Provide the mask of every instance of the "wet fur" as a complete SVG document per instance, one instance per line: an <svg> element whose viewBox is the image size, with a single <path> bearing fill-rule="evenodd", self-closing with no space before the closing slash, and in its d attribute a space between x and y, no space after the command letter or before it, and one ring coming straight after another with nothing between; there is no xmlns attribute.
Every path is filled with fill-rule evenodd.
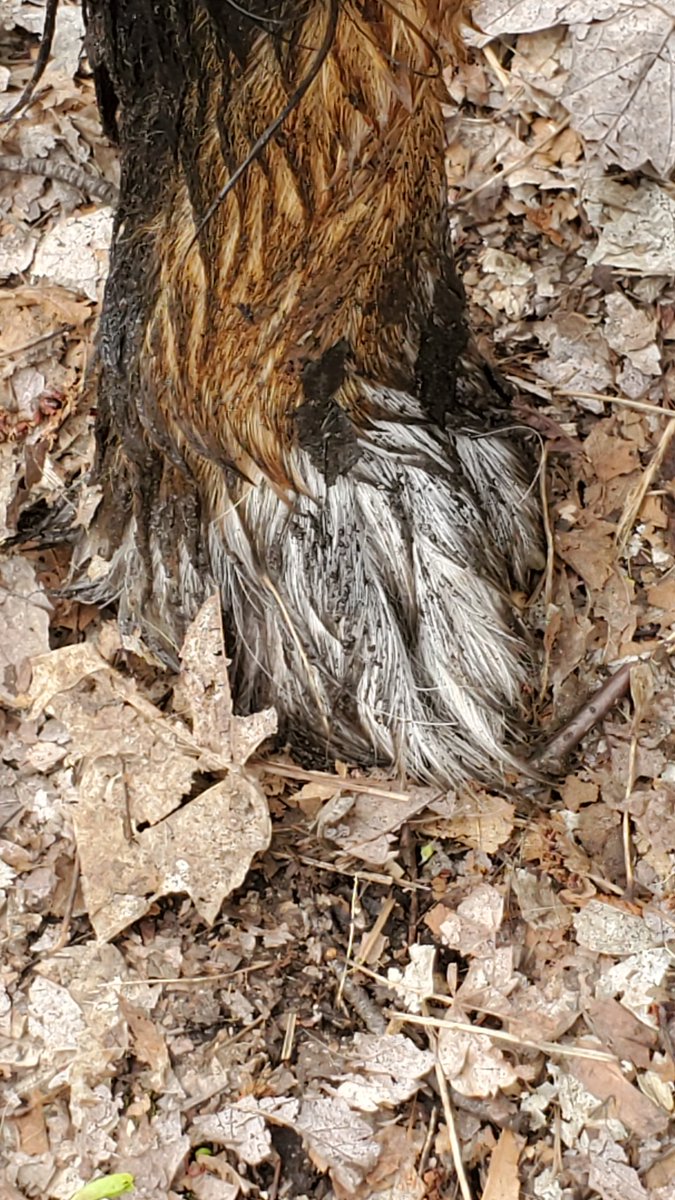
<svg viewBox="0 0 675 1200"><path fill-rule="evenodd" d="M202 218L220 189L308 71L330 15L325 3L258 5L257 14L287 21L269 32L212 0L169 0L159 29L149 0L88 0L89 40L102 114L122 146L122 192L101 329L97 432L102 503L80 558L89 599L118 599L122 629L166 659L174 660L187 623L215 585L221 590L236 701L242 711L273 702L287 732L330 758L389 762L414 776L442 781L495 773L515 761L506 743L518 735L517 710L527 662L513 623L509 594L538 558L538 523L529 467L518 443L504 431L508 400L471 345L448 240L441 81L434 46L449 50L451 4L412 0L396 4L351 0L340 3L335 38L317 80L202 230ZM147 93L138 93L141 60Z"/></svg>

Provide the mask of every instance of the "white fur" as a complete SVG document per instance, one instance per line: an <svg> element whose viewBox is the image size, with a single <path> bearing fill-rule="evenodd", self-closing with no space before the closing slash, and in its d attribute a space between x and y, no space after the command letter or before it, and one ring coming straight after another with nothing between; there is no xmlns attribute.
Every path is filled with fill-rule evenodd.
<svg viewBox="0 0 675 1200"><path fill-rule="evenodd" d="M420 779L446 783L471 775L493 775L517 762L508 746L516 735L520 691L526 675L526 655L514 629L508 594L512 577L521 584L538 548L536 506L519 456L504 434L443 433L423 421L417 403L407 394L363 387L385 415L359 436L361 456L354 467L329 487L303 451L296 451L295 467L308 492L286 503L265 481L230 495L221 481L215 511L204 518L211 577L201 578L184 546L179 552L179 580L170 579L157 538L151 544L151 579L138 586L143 570L132 531L111 562L107 580L87 590L96 598L119 596L121 625L129 637L140 631L150 646L179 642L183 632L175 628L176 588L188 621L216 582L221 591L235 697L241 711L275 703L286 734L313 744L323 755L361 762L381 761ZM143 606L135 598L142 593L155 599Z"/></svg>

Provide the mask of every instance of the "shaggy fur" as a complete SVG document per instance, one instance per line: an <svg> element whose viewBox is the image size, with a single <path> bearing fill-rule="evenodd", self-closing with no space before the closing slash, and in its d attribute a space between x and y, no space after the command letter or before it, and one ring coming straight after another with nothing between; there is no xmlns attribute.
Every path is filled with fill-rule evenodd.
<svg viewBox="0 0 675 1200"><path fill-rule="evenodd" d="M259 3L247 19L222 0L165 0L159 17L151 0L87 0L89 45L103 118L122 148L122 191L101 328L97 431L102 504L81 557L89 564L85 594L96 601L118 598L122 629L171 662L199 602L217 585L221 592L239 711L275 703L286 731L328 756L389 763L420 778L454 782L468 774L489 775L514 761L504 741L516 733L524 651L514 629L508 593L540 558L536 506L521 449L500 427L508 418L506 397L469 342L448 239L439 53L451 46L450 18L457 6L442 0L357 0ZM279 131L204 225L214 198L306 77L331 20L336 24L326 61Z"/></svg>

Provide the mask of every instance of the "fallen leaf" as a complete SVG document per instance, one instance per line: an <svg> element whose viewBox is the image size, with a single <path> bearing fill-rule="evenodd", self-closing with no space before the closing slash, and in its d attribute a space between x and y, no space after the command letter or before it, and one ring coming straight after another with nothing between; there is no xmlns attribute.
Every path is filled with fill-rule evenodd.
<svg viewBox="0 0 675 1200"><path fill-rule="evenodd" d="M198 652L205 654L199 689L192 672L183 688L197 733L207 741L204 747L180 720L169 717L146 700L131 681L115 671L90 644L68 647L33 660L33 679L26 700L34 717L47 707L71 734L74 758L79 759L78 801L73 810L85 901L98 938L109 939L143 915L158 896L173 892L187 892L206 921L213 922L226 895L242 883L254 855L267 847L271 833L267 802L258 782L246 773L241 760L275 725L273 713L254 716L252 733L243 734L244 719L232 718L221 626L213 617L214 602L208 601L186 636L185 653L188 662ZM226 776L181 807L198 770L224 770Z"/></svg>
<svg viewBox="0 0 675 1200"><path fill-rule="evenodd" d="M625 1078L620 1065L586 1058L576 1057L568 1061L567 1070L581 1085L607 1107L607 1115L620 1121L624 1128L641 1139L652 1138L665 1130L669 1123L669 1114L656 1106L648 1097L644 1095Z"/></svg>
<svg viewBox="0 0 675 1200"><path fill-rule="evenodd" d="M228 1105L209 1115L195 1117L190 1126L190 1136L193 1145L198 1145L202 1142L210 1142L234 1151L240 1160L251 1165L256 1166L268 1159L272 1153L272 1143L265 1117L260 1111L256 1101L251 1098L244 1098L238 1102Z"/></svg>
<svg viewBox="0 0 675 1200"><path fill-rule="evenodd" d="M655 1030L637 1019L634 1014L613 998L602 996L596 996L588 1001L585 1007L585 1016L590 1029L609 1050L613 1051L619 1060L630 1062L642 1070L647 1070L651 1061L651 1055L657 1044L657 1035Z"/></svg>
<svg viewBox="0 0 675 1200"><path fill-rule="evenodd" d="M598 953L619 956L628 956L640 951L657 948L660 940L658 934L649 928L642 917L627 911L616 905L598 900L591 900L573 919L578 944Z"/></svg>
<svg viewBox="0 0 675 1200"><path fill-rule="evenodd" d="M503 797L476 788L471 791L430 801L427 811L418 823L418 830L426 836L454 840L487 854L494 854L513 834L515 806Z"/></svg>
<svg viewBox="0 0 675 1200"><path fill-rule="evenodd" d="M382 1107L393 1108L411 1098L419 1088L422 1080L434 1067L435 1057L433 1053L419 1049L410 1038L402 1034L385 1034L381 1036L357 1033L345 1056L346 1074L336 1087L336 1094L348 1103L351 1108L366 1112L376 1112Z"/></svg>
<svg viewBox="0 0 675 1200"><path fill-rule="evenodd" d="M675 137L671 122L654 120L664 97L672 94L675 57L675 32L671 11L657 2L626 0L500 0L479 0L472 10L474 24L488 37L542 30L561 24L569 25L570 67L563 81L556 81L555 93L572 115L574 126L605 163L617 163L631 171L650 163L666 178L675 164Z"/></svg>
<svg viewBox="0 0 675 1200"><path fill-rule="evenodd" d="M519 1076L499 1049L490 1042L489 1034L469 1033L443 1024L438 1031L438 1057L447 1080L462 1096L485 1097L495 1096L500 1090L511 1087Z"/></svg>
<svg viewBox="0 0 675 1200"><path fill-rule="evenodd" d="M519 1156L526 1139L518 1137L509 1129L503 1129L496 1146L491 1155L487 1176L481 1200L518 1200L521 1194L518 1168Z"/></svg>
<svg viewBox="0 0 675 1200"><path fill-rule="evenodd" d="M436 950L433 945L414 943L408 947L410 960L404 970L392 967L388 969L387 976L390 984L408 1011L415 1013L421 1012L423 1004L434 993L434 981L433 976Z"/></svg>

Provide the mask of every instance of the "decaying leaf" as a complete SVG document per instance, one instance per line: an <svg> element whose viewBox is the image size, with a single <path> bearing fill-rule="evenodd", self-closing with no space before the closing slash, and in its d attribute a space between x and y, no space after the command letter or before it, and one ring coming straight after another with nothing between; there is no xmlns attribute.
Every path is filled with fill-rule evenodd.
<svg viewBox="0 0 675 1200"><path fill-rule="evenodd" d="M45 236L38 246L32 266L33 273L40 278L44 278L67 289L95 300L107 273L108 255L113 219L111 209L101 209L96 212L71 218L56 227Z"/></svg>
<svg viewBox="0 0 675 1200"><path fill-rule="evenodd" d="M260 1164L270 1157L272 1150L272 1143L267 1123L255 1100L249 1097L227 1106L212 1114L195 1118L191 1126L191 1139L194 1145L204 1142L211 1142L218 1146L223 1146L235 1151L239 1160L254 1166Z"/></svg>
<svg viewBox="0 0 675 1200"><path fill-rule="evenodd" d="M195 670L187 665L181 694L193 728L159 711L143 697L133 683L112 668L89 643L63 649L33 661L33 679L26 700L34 716L47 707L69 731L79 772L78 802L73 812L86 904L99 939L108 939L142 915L158 895L186 891L206 921L213 922L225 896L243 881L253 856L267 846L270 834L268 807L258 784L244 770L244 760L275 727L272 712L252 717L253 731L245 731L246 721L232 717L225 656L216 600L208 600L185 637L184 660L191 665L203 654L199 688L195 684ZM199 770L225 772L225 776L185 804Z"/></svg>
<svg viewBox="0 0 675 1200"><path fill-rule="evenodd" d="M408 795L354 794L342 789L322 810L316 823L323 836L338 845L342 851L360 859L373 866L383 866L393 855L396 835L404 824L424 810L436 793L431 788L411 787Z"/></svg>
<svg viewBox="0 0 675 1200"><path fill-rule="evenodd" d="M526 870L520 869L513 872L511 879L513 889L518 901L523 918L532 929L566 929L571 922L571 916L568 909L559 898L550 881L546 876L542 877Z"/></svg>
<svg viewBox="0 0 675 1200"><path fill-rule="evenodd" d="M625 270L636 270L645 275L670 275L675 269L675 202L666 189L654 180L643 179L636 186L618 183L614 178L601 176L586 180L582 194L589 217L600 234L596 245L590 248L589 264L599 264Z"/></svg>
<svg viewBox="0 0 675 1200"><path fill-rule="evenodd" d="M424 1002L434 993L434 981L433 977L436 952L434 945L416 943L409 946L410 960L403 972L393 967L388 969L388 981L409 1012L420 1013Z"/></svg>
<svg viewBox="0 0 675 1200"><path fill-rule="evenodd" d="M333 1179L348 1192L355 1190L379 1158L379 1146L373 1135L373 1127L339 1097L309 1097L303 1101L294 1126L302 1136L312 1160L319 1169L329 1171Z"/></svg>
<svg viewBox="0 0 675 1200"><path fill-rule="evenodd" d="M521 1194L518 1167L519 1158L525 1139L517 1137L510 1129L504 1129L491 1156L487 1179L482 1195L482 1200L518 1200Z"/></svg>
<svg viewBox="0 0 675 1200"><path fill-rule="evenodd" d="M440 1027L438 1038L438 1056L446 1078L461 1095L473 1097L495 1096L500 1089L505 1089L513 1085L517 1079L517 1074L500 1049L491 1043L489 1036L461 1031L449 1025Z"/></svg>
<svg viewBox="0 0 675 1200"><path fill-rule="evenodd" d="M336 1093L354 1109L365 1112L376 1112L382 1108L394 1108L405 1100L411 1098L419 1088L421 1081L434 1067L435 1058L431 1052L418 1049L410 1038L402 1034L373 1035L357 1033L346 1055L347 1074L337 1087Z"/></svg>
<svg viewBox="0 0 675 1200"><path fill-rule="evenodd" d="M586 1058L574 1058L568 1063L567 1070L590 1093L607 1106L608 1115L618 1120L624 1128L642 1139L653 1137L667 1128L669 1121L669 1114L659 1107L626 1079L619 1064L608 1063Z"/></svg>
<svg viewBox="0 0 675 1200"><path fill-rule="evenodd" d="M504 912L504 897L493 885L480 884L458 906L455 912L446 909L439 918L439 933L443 943L464 955L479 954L483 952L491 953L494 951L495 939L502 923Z"/></svg>
<svg viewBox="0 0 675 1200"><path fill-rule="evenodd" d="M558 80L555 92L571 114L577 131L594 146L600 158L607 163L618 163L629 171L650 163L666 177L675 165L675 133L672 119L654 120L654 112L664 112L672 117L675 63L675 33L672 10L654 0L524 0L480 0L473 8L473 21L487 37L544 30L560 24L568 25L571 48L571 64L562 83ZM546 91L545 76L539 82Z"/></svg>
<svg viewBox="0 0 675 1200"><path fill-rule="evenodd" d="M431 801L419 825L420 830L428 836L454 840L488 854L493 853L508 840L512 833L515 813L515 806L503 797L475 787L457 796L449 795Z"/></svg>
<svg viewBox="0 0 675 1200"><path fill-rule="evenodd" d="M616 906L597 900L591 900L573 920L579 944L601 953L625 957L640 951L656 948L659 944L659 937L657 932L649 928L642 917Z"/></svg>
<svg viewBox="0 0 675 1200"><path fill-rule="evenodd" d="M17 556L0 562L0 694L16 693L17 689L27 684L28 678L21 678L21 668L32 656L45 654L49 649L49 615L51 606L47 597L37 581L34 568L27 559Z"/></svg>

